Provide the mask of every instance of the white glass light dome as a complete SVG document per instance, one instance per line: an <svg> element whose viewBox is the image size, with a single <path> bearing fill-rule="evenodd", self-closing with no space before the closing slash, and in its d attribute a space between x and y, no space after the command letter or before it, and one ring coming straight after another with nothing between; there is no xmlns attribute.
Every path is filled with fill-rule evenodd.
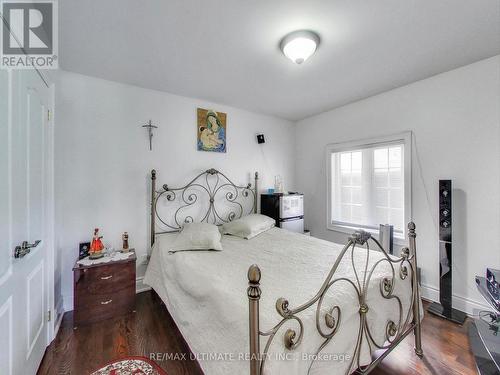
<svg viewBox="0 0 500 375"><path fill-rule="evenodd" d="M319 44L320 38L316 33L306 30L301 30L290 33L283 38L280 43L280 47L285 56L294 62L300 64L307 60L316 50Z"/></svg>

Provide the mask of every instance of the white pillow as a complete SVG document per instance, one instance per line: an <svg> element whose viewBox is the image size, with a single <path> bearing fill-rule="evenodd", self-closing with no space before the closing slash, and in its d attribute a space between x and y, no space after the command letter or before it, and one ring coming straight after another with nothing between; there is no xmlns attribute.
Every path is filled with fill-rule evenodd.
<svg viewBox="0 0 500 375"><path fill-rule="evenodd" d="M222 251L222 246L220 241L221 235L217 226L213 224L205 223L186 223L181 231L173 242L170 248L171 251L202 250L215 250Z"/></svg>
<svg viewBox="0 0 500 375"><path fill-rule="evenodd" d="M241 218L225 224L223 226L223 233L232 235L247 239L250 239L261 233L265 232L275 226L275 220L267 216L259 214L251 214Z"/></svg>

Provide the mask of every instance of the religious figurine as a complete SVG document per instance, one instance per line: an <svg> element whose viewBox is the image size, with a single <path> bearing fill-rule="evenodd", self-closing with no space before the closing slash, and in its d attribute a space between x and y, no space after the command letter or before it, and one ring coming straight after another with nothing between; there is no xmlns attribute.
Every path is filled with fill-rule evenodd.
<svg viewBox="0 0 500 375"><path fill-rule="evenodd" d="M95 228L94 231L93 239L92 239L89 251L89 257L93 259L99 258L103 256L104 245L101 239L104 237L100 236L99 235L99 228Z"/></svg>
<svg viewBox="0 0 500 375"><path fill-rule="evenodd" d="M124 232L122 236L123 243L123 247L122 245L123 252L127 252L129 248L129 244L128 242L129 236L127 232Z"/></svg>

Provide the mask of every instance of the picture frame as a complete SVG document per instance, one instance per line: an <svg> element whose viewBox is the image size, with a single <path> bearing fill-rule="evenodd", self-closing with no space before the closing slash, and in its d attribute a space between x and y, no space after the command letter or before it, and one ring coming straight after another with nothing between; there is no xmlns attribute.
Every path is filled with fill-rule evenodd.
<svg viewBox="0 0 500 375"><path fill-rule="evenodd" d="M216 112L215 110L209 109L197 108L197 147L198 151L204 151L226 153L227 149L226 138L227 114L222 112Z"/></svg>
<svg viewBox="0 0 500 375"><path fill-rule="evenodd" d="M89 256L90 242L86 242L84 243L80 243L79 246L79 260Z"/></svg>

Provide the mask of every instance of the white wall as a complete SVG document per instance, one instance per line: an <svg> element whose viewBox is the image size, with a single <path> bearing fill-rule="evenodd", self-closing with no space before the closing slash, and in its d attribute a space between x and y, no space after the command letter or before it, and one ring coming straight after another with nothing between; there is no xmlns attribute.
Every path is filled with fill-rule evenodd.
<svg viewBox="0 0 500 375"><path fill-rule="evenodd" d="M454 186L454 286L456 307L470 311L482 301L474 286L474 275L483 273L486 266L500 267L500 240L497 233L500 227L500 156L499 147L500 57L497 56L300 121L294 126L290 122L229 107L61 71L56 78L56 243L60 261L61 285L65 310L72 310L72 267L77 256L78 242L88 241L95 226L100 227L107 243L120 247L122 231L129 231L132 246L137 248L141 263L147 247L149 211L148 206L149 172L152 167L158 170L159 183L180 184L197 172L209 167L221 169L237 182L249 182L251 172L258 170L261 175L261 188L272 186L274 174L282 174L287 188L306 193L306 226L318 237L343 242L345 235L326 230L326 179L324 153L326 144L396 133L409 130L414 132L413 169L413 217L417 225L419 263L423 270L424 295L436 300L438 287L437 236L437 181L441 178L452 178ZM196 107L212 108L228 113L228 154L196 152ZM150 118L161 127L155 132L153 152L149 152L145 130L139 126ZM265 132L267 144L258 146L254 137L257 132ZM145 271L142 265L138 271L139 276Z"/></svg>
<svg viewBox="0 0 500 375"><path fill-rule="evenodd" d="M60 253L62 289L65 310L72 310L72 267L77 257L78 243L90 240L94 226L100 228L106 242L117 248L121 247L121 232L129 231L131 245L137 249L139 265L144 259L148 243L149 213L149 171L153 168L158 170L158 184L168 183L172 186L183 184L196 173L211 167L224 171L234 182L245 184L250 181L254 171L260 171L260 188L273 187L274 175L281 174L288 188L292 188L294 180L293 154L294 128L291 122L225 106L140 88L61 71L56 81L56 130L55 149L56 171L56 246ZM210 108L227 113L227 153L197 152L196 147L196 107ZM159 128L155 130L153 152L149 152L146 131L140 126L151 118ZM261 132L265 134L266 142L263 146L256 143L255 135ZM144 272L143 266L138 268L138 276Z"/></svg>
<svg viewBox="0 0 500 375"><path fill-rule="evenodd" d="M346 236L326 229L326 193L325 148L326 144L391 134L409 130L414 133L413 168L413 218L417 226L417 240L419 263L422 268L422 279L424 295L433 299L438 298L437 289L439 285L437 221L438 213L438 179L453 179L454 215L453 233L454 269L454 280L455 306L470 311L483 301L475 289L474 274L484 275L486 266L500 267L500 156L499 151L500 56L491 58L445 73L299 121L296 125L296 188L305 193L306 225L315 237L344 242Z"/></svg>

